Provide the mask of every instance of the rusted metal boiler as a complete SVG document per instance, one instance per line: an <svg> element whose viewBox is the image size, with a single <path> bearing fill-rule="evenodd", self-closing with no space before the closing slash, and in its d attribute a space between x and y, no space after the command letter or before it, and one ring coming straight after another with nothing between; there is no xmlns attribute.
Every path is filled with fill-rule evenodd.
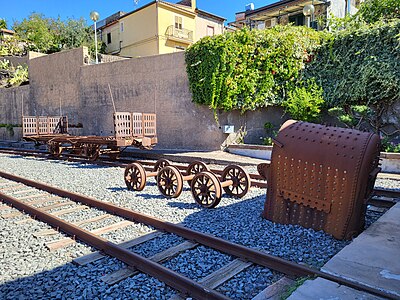
<svg viewBox="0 0 400 300"><path fill-rule="evenodd" d="M296 224L317 230L323 230L338 239L350 239L361 232L364 226L366 207L366 203L371 196L376 178L379 171L380 138L377 134L350 129L331 127L293 120L289 120L282 125L274 142L270 164L261 164L258 171L268 179L267 199L265 203L263 215L266 219L283 224Z"/></svg>

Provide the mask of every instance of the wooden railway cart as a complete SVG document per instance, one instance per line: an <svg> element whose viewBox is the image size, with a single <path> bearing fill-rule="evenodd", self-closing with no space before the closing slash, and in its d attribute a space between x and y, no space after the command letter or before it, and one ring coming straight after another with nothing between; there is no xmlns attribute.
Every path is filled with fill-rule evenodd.
<svg viewBox="0 0 400 300"><path fill-rule="evenodd" d="M94 160L103 154L107 155L114 160L119 155L121 147L135 146L142 149L150 149L157 143L156 128L156 115L154 114L123 112L114 112L114 122L115 136L75 136L68 134L68 121L66 116L47 117L23 116L23 139L27 141L34 141L37 145L46 144L51 154L58 157L64 151Z"/></svg>

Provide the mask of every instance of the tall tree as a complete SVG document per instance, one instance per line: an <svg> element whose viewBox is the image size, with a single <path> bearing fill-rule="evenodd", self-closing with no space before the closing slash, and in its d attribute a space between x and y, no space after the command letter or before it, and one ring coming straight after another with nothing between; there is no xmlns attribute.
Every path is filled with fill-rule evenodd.
<svg viewBox="0 0 400 300"><path fill-rule="evenodd" d="M51 53L60 51L64 49L70 49L85 46L89 47L89 49L94 48L94 36L92 27L88 26L84 18L76 19L69 18L64 21L59 18L47 18L42 14L34 13L20 23L14 23L14 29L19 37L23 40L29 42L30 46L30 50L34 50L46 53ZM100 42L100 44L98 47L101 53L103 48Z"/></svg>
<svg viewBox="0 0 400 300"><path fill-rule="evenodd" d="M7 29L7 24L5 19L1 19L0 17L0 29Z"/></svg>
<svg viewBox="0 0 400 300"><path fill-rule="evenodd" d="M32 13L29 17L21 22L15 22L13 27L15 31L20 38L34 44L31 50L34 50L46 53L53 52L55 48L57 48L55 36L51 29L51 19L45 18L44 14Z"/></svg>

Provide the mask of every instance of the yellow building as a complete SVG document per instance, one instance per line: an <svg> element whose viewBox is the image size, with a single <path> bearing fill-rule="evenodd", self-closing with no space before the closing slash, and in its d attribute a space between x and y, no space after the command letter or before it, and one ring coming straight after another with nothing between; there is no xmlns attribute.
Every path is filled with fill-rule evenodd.
<svg viewBox="0 0 400 300"><path fill-rule="evenodd" d="M181 51L204 36L220 34L223 32L225 19L204 11L197 9L195 0L189 1L181 1L176 4L159 0L152 2L129 13L125 13L119 12L99 22L99 32L101 40L106 44L106 53L128 57L135 57L176 52Z"/></svg>

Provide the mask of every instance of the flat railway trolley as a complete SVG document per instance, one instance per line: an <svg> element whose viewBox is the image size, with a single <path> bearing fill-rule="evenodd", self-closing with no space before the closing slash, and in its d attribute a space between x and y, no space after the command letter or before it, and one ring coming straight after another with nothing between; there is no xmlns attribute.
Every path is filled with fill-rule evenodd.
<svg viewBox="0 0 400 300"><path fill-rule="evenodd" d="M37 145L47 145L49 151L53 156L57 157L66 152L87 158L91 160L95 160L101 155L107 155L112 159L116 159L120 153L122 148L132 146L144 149L150 149L157 143L156 126L156 114L131 112L115 112L113 116L114 122L114 136L76 136L68 134L68 120L66 116L23 116L23 139L26 141L33 141Z"/></svg>

